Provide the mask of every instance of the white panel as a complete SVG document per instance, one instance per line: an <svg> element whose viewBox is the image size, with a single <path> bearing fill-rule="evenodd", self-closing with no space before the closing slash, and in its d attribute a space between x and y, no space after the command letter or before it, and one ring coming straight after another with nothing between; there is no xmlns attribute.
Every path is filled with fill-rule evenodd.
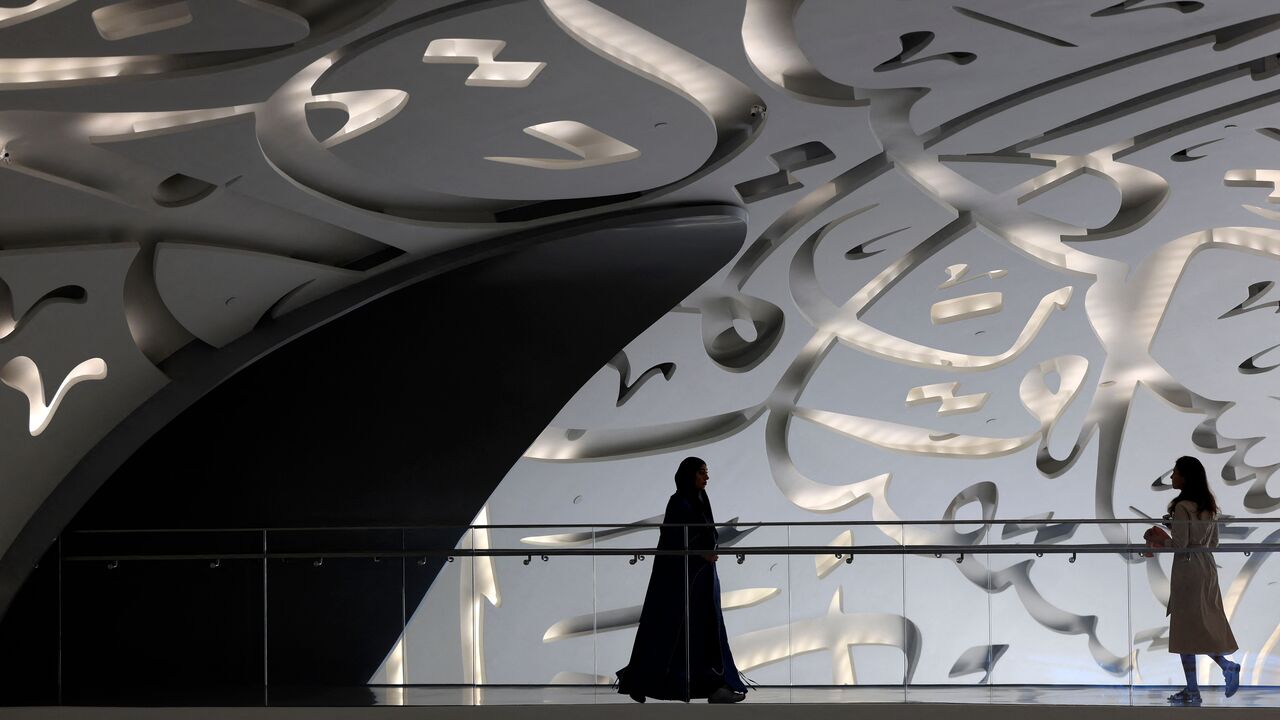
<svg viewBox="0 0 1280 720"><path fill-rule="evenodd" d="M57 397L59 385L69 376L106 373L103 378L70 386L35 430L29 398L13 387L0 386L0 442L5 460L0 466L0 547L6 547L55 485L97 441L139 404L168 381L138 350L128 325L123 301L126 275L138 252L137 244L121 243L108 245L76 246L55 249L0 252L0 280L9 285L19 322L17 330L0 341L0 367L18 368L14 359L26 357L41 376L45 404ZM84 290L84 302L36 302L51 290L71 284ZM104 367L84 365L96 358Z"/></svg>
<svg viewBox="0 0 1280 720"><path fill-rule="evenodd" d="M195 336L215 347L221 347L250 331L270 309L288 295L303 288L314 298L356 281L362 274L288 258L225 248L165 242L156 247L156 284L166 305L177 319Z"/></svg>

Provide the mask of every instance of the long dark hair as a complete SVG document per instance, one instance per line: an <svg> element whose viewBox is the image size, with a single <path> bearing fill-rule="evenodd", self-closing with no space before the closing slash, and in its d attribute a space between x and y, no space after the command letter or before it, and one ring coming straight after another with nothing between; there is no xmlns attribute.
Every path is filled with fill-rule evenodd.
<svg viewBox="0 0 1280 720"><path fill-rule="evenodd" d="M1181 501L1188 500L1194 502L1198 512L1210 511L1216 515L1220 511L1215 498L1208 485L1206 472L1201 462L1196 458L1189 456L1182 456L1177 459L1174 466L1182 481L1182 487L1179 493L1168 505L1168 510L1171 514L1176 504Z"/></svg>

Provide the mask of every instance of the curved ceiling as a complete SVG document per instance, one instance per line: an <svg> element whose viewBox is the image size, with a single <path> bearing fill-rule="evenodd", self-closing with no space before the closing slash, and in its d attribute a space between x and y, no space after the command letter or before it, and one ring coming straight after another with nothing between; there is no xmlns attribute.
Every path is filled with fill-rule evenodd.
<svg viewBox="0 0 1280 720"><path fill-rule="evenodd" d="M718 202L744 205L750 215L749 248L627 351L635 371L675 361L675 376L617 398L617 364L600 370L516 469L572 476L558 460L649 458L681 448L680 435L748 438L743 429L770 425L768 459L751 466L799 514L845 509L860 495L831 478L813 481L778 453L793 416L895 456L1040 454L1027 472L1066 477L1093 442L1106 449L1076 514L1125 513L1118 468L1126 408L1141 386L1201 424L1197 447L1217 450L1238 511L1271 512L1280 494L1266 486L1278 457L1256 428L1275 424L1271 296L1280 246L1277 16L1270 2L906 1L871 5L834 0L421 2L406 0L37 0L0 4L0 191L7 200L0 279L0 549L8 548L29 518L78 460L143 402L177 379L167 359L194 342L221 349L258 327L405 263L540 225L666 203ZM878 378L866 397L850 390L862 376ZM993 413L964 413L987 402Z"/></svg>

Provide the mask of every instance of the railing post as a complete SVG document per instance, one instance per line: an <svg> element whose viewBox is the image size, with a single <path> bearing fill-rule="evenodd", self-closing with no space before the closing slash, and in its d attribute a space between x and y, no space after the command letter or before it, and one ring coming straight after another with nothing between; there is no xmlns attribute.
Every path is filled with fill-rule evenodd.
<svg viewBox="0 0 1280 720"><path fill-rule="evenodd" d="M682 529L683 533L684 599L684 664L685 700L690 701L691 685L690 630L689 596L690 592L689 571L690 561L689 528L686 524Z"/></svg>

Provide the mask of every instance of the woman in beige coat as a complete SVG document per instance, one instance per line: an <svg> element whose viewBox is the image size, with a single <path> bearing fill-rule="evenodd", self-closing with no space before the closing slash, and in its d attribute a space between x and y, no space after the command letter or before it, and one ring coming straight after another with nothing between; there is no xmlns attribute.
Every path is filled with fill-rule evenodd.
<svg viewBox="0 0 1280 720"><path fill-rule="evenodd" d="M1240 666L1224 656L1239 649L1225 615L1213 553L1207 552L1174 553L1171 572L1170 595L1166 613L1170 616L1169 651L1180 655L1187 686L1168 698L1172 704L1199 705L1201 700L1196 674L1196 654L1205 654L1214 660L1224 672L1226 697L1234 695L1239 685ZM1158 531L1151 537L1153 545L1166 545L1176 548L1212 548L1218 546L1217 503L1208 486L1205 469L1198 459L1184 455L1177 460L1171 478L1172 486L1180 492L1169 504L1168 526L1171 531L1171 538Z"/></svg>

